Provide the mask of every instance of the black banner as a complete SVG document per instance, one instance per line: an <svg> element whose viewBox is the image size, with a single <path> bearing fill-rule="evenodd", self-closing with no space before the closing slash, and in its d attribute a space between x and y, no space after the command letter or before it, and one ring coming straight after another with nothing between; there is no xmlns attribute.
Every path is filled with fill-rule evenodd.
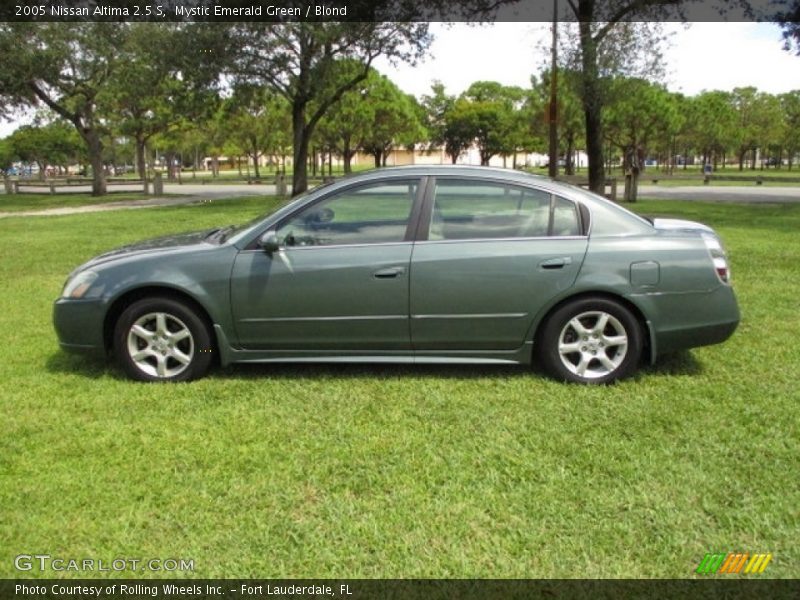
<svg viewBox="0 0 800 600"><path fill-rule="evenodd" d="M50 579L0 580L0 598L21 600L150 599L176 600L193 599L246 600L332 598L343 600L399 599L408 600L457 600L573 599L602 600L668 598L716 599L761 598L775 600L800 598L800 580L735 579L646 580L442 580L374 580L352 579L330 580L247 580L243 579L133 580L90 580Z"/></svg>
<svg viewBox="0 0 800 600"><path fill-rule="evenodd" d="M14 0L0 3L0 21L26 21L30 22L61 21L125 22L131 21L178 22L196 21L211 22L243 22L247 21L282 22L391 22L412 21L423 22L442 21L551 22L553 18L553 2L540 0L366 0L126 0L119 2L111 0ZM622 16L623 20L696 21L748 21L771 20L791 9L798 0L684 0L680 2L665 2ZM575 21L575 13L569 10L566 2L561 2L556 15L558 20ZM603 3L598 3L597 21L614 15L602 13Z"/></svg>

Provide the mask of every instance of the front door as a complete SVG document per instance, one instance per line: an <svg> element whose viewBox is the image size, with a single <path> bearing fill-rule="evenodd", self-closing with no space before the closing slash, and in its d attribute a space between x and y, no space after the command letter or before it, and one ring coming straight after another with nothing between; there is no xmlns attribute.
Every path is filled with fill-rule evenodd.
<svg viewBox="0 0 800 600"><path fill-rule="evenodd" d="M351 352L409 351L409 272L412 244L410 219L419 188L418 179L368 184L336 192L286 218L276 229L281 248L270 255L261 250L242 251L235 261L231 282L232 308L240 345L245 349L296 351L312 354L328 351Z"/></svg>

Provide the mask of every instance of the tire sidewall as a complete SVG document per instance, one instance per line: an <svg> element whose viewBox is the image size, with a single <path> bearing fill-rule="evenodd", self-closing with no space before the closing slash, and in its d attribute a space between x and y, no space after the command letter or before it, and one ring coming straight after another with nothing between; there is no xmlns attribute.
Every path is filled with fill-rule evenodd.
<svg viewBox="0 0 800 600"><path fill-rule="evenodd" d="M557 379L574 383L591 384L604 384L611 383L630 376L638 367L642 356L643 340L641 326L631 311L617 302L604 298L585 298L570 302L559 308L549 316L538 339L538 357L547 372ZM622 324L628 339L628 345L626 355L619 367L605 376L597 378L585 378L573 373L562 363L558 348L559 338L562 330L571 319L580 314L593 311L603 311L613 316Z"/></svg>
<svg viewBox="0 0 800 600"><path fill-rule="evenodd" d="M196 312L181 302L168 298L144 298L133 303L124 310L117 321L114 332L113 345L115 357L122 368L128 376L139 381L158 382L171 382L190 381L203 376L210 367L212 359L212 344L208 326ZM189 366L180 373L172 377L158 378L141 371L136 365L128 352L127 341L130 328L141 316L153 312L162 312L172 315L184 323L192 335L195 351Z"/></svg>

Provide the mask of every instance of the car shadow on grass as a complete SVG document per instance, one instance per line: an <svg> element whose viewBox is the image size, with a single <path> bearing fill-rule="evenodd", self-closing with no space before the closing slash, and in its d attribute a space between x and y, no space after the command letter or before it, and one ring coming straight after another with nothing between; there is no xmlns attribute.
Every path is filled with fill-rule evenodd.
<svg viewBox="0 0 800 600"><path fill-rule="evenodd" d="M99 379L105 377L122 380L126 379L124 373L111 361L96 357L73 354L60 350L50 355L45 362L45 368L49 373L79 375L92 379Z"/></svg>
<svg viewBox="0 0 800 600"><path fill-rule="evenodd" d="M657 376L698 375L702 373L704 369L702 364L691 351L685 350L667 354L658 357L656 364L643 366L639 373L640 376L648 377Z"/></svg>
<svg viewBox="0 0 800 600"><path fill-rule="evenodd" d="M486 378L503 379L528 377L538 379L551 380L539 365L528 366L522 365L439 364L393 364L389 363L373 364L339 363L255 363L251 364L234 364L224 368L214 367L208 376L216 380L236 379L252 380L261 379L343 379L398 378L407 379L432 377L446 379L473 379ZM126 381L126 374L111 360L56 351L47 358L45 366L49 373L79 375L92 379L109 378ZM689 350L661 356L654 366L644 365L633 378L660 376L697 375L703 371L702 365Z"/></svg>
<svg viewBox="0 0 800 600"><path fill-rule="evenodd" d="M284 379L329 379L403 378L407 379L432 377L446 379L472 379L491 378L498 379L521 378L530 378L554 381L536 364L531 366L521 365L443 364L390 364L318 363L283 363L255 364L235 364L212 372L211 376L220 379L257 379L261 378ZM634 377L689 375L700 374L703 370L702 365L689 350L661 356L654 366L644 365Z"/></svg>
<svg viewBox="0 0 800 600"><path fill-rule="evenodd" d="M448 379L505 378L536 376L528 367L517 365L472 365L390 364L322 363L283 363L255 364L235 364L222 369L215 369L211 375L216 378L255 379L263 378L278 379L327 379L331 378L344 379L394 378L420 378L435 377Z"/></svg>

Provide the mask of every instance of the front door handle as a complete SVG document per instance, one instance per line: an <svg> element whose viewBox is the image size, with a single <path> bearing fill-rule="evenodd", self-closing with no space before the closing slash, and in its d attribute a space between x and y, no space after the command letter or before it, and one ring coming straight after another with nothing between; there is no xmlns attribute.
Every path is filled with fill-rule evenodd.
<svg viewBox="0 0 800 600"><path fill-rule="evenodd" d="M556 269L560 269L567 265L571 264L572 260L571 257L556 257L558 258L553 258L542 261L539 265L542 269L546 269L551 270Z"/></svg>
<svg viewBox="0 0 800 600"><path fill-rule="evenodd" d="M394 278L404 273L406 268L397 266L399 267L391 267L379 270L373 273L374 278L383 279Z"/></svg>

